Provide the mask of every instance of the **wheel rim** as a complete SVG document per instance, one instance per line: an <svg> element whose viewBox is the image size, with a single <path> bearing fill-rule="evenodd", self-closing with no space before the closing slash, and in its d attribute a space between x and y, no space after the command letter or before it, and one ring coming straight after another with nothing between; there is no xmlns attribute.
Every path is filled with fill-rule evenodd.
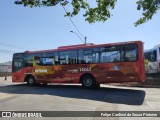
<svg viewBox="0 0 160 120"><path fill-rule="evenodd" d="M90 86L92 85L92 79L90 78L86 78L84 81L84 85L89 87Z"/></svg>
<svg viewBox="0 0 160 120"><path fill-rule="evenodd" d="M29 78L28 81L28 83L32 85L34 82L33 78Z"/></svg>

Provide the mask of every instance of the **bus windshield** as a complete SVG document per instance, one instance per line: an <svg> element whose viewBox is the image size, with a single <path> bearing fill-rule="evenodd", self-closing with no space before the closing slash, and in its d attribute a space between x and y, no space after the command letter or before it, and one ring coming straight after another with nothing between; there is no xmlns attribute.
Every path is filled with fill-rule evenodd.
<svg viewBox="0 0 160 120"><path fill-rule="evenodd" d="M153 62L157 61L157 51L155 50L150 50L152 51L145 52L145 59L151 62Z"/></svg>

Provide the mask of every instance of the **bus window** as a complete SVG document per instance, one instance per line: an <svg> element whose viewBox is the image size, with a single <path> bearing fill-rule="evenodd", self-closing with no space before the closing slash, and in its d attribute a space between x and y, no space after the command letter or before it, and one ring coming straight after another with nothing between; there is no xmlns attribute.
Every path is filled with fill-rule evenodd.
<svg viewBox="0 0 160 120"><path fill-rule="evenodd" d="M157 52L158 51L154 50L151 55L151 60L153 61L157 61Z"/></svg>
<svg viewBox="0 0 160 120"><path fill-rule="evenodd" d="M67 62L67 60L66 60L68 57L66 52L60 52L59 54L60 60L59 58L61 66L62 64L66 64Z"/></svg>
<svg viewBox="0 0 160 120"><path fill-rule="evenodd" d="M70 64L76 64L77 62L77 51L67 51L63 52L60 52L60 63L61 65Z"/></svg>
<svg viewBox="0 0 160 120"><path fill-rule="evenodd" d="M46 57L47 56L46 53L41 53L41 57Z"/></svg>
<svg viewBox="0 0 160 120"><path fill-rule="evenodd" d="M83 50L84 58L85 63L92 63L93 61L92 62L93 50L91 49L85 49L87 50Z"/></svg>
<svg viewBox="0 0 160 120"><path fill-rule="evenodd" d="M83 64L86 63L84 58L83 51L84 50L78 50L78 62L79 64Z"/></svg>
<svg viewBox="0 0 160 120"><path fill-rule="evenodd" d="M22 68L23 66L23 59L19 59L21 58L17 59L14 59L14 66L18 68Z"/></svg>
<svg viewBox="0 0 160 120"><path fill-rule="evenodd" d="M59 57L58 52L54 52L55 65L56 65L60 64L59 59Z"/></svg>
<svg viewBox="0 0 160 120"><path fill-rule="evenodd" d="M41 55L40 57L38 56L34 56L34 59L33 64L34 62L33 66L45 66L54 65L58 65L59 63L59 61L58 52L53 52L55 53L46 53L46 55L44 56Z"/></svg>
<svg viewBox="0 0 160 120"><path fill-rule="evenodd" d="M124 46L125 54L124 59L126 62L129 61L136 61L138 59L138 55L136 54L138 54L137 45L135 44L128 44L130 45L126 45Z"/></svg>
<svg viewBox="0 0 160 120"><path fill-rule="evenodd" d="M145 59L149 60L149 61L153 62L157 61L157 51L155 50L151 50L153 51L145 52Z"/></svg>
<svg viewBox="0 0 160 120"><path fill-rule="evenodd" d="M93 50L92 63L99 63L100 61L99 52L99 48L94 48Z"/></svg>
<svg viewBox="0 0 160 120"><path fill-rule="evenodd" d="M77 51L69 51L69 64L76 64L77 62Z"/></svg>
<svg viewBox="0 0 160 120"><path fill-rule="evenodd" d="M54 53L46 53L46 57L49 57L47 58L52 57L53 58L54 57Z"/></svg>
<svg viewBox="0 0 160 120"><path fill-rule="evenodd" d="M91 49L86 50L82 51L84 52L84 55L92 55L93 54L93 50Z"/></svg>
<svg viewBox="0 0 160 120"><path fill-rule="evenodd" d="M92 48L94 49L90 49L78 50L78 63L82 64L91 63L98 63L100 58L99 57L99 48Z"/></svg>
<svg viewBox="0 0 160 120"><path fill-rule="evenodd" d="M53 57L48 57L44 58L42 57L40 58L39 59L39 65L45 66L50 65L54 65L55 63L55 61Z"/></svg>
<svg viewBox="0 0 160 120"><path fill-rule="evenodd" d="M25 54L24 60L25 64L25 66L33 66L34 63L32 63L36 60L33 59L41 57L41 54L37 53L35 54ZM38 61L35 62L39 63L38 62Z"/></svg>
<svg viewBox="0 0 160 120"><path fill-rule="evenodd" d="M105 62L119 62L121 57L120 50L123 48L120 46L110 46L112 47L107 47L101 48L100 60L102 63Z"/></svg>
<svg viewBox="0 0 160 120"><path fill-rule="evenodd" d="M23 54L15 54L13 57L13 64L14 68L13 66L13 72L16 71L17 71L24 67L24 65Z"/></svg>

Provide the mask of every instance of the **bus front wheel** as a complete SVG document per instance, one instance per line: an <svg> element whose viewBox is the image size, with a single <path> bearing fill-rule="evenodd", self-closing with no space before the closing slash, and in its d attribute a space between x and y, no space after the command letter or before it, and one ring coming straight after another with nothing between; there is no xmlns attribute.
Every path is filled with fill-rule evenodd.
<svg viewBox="0 0 160 120"><path fill-rule="evenodd" d="M86 75L82 77L82 86L85 88L94 88L96 84L96 82L93 76L89 75Z"/></svg>
<svg viewBox="0 0 160 120"><path fill-rule="evenodd" d="M35 85L35 81L34 77L30 76L28 76L27 79L27 84L31 86Z"/></svg>

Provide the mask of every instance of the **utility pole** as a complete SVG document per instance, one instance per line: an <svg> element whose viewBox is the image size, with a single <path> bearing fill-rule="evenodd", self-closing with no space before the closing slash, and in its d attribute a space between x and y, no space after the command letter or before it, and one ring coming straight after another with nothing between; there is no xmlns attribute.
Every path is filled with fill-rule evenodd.
<svg viewBox="0 0 160 120"><path fill-rule="evenodd" d="M84 40L85 38L85 45L87 42L87 37L85 35Z"/></svg>

